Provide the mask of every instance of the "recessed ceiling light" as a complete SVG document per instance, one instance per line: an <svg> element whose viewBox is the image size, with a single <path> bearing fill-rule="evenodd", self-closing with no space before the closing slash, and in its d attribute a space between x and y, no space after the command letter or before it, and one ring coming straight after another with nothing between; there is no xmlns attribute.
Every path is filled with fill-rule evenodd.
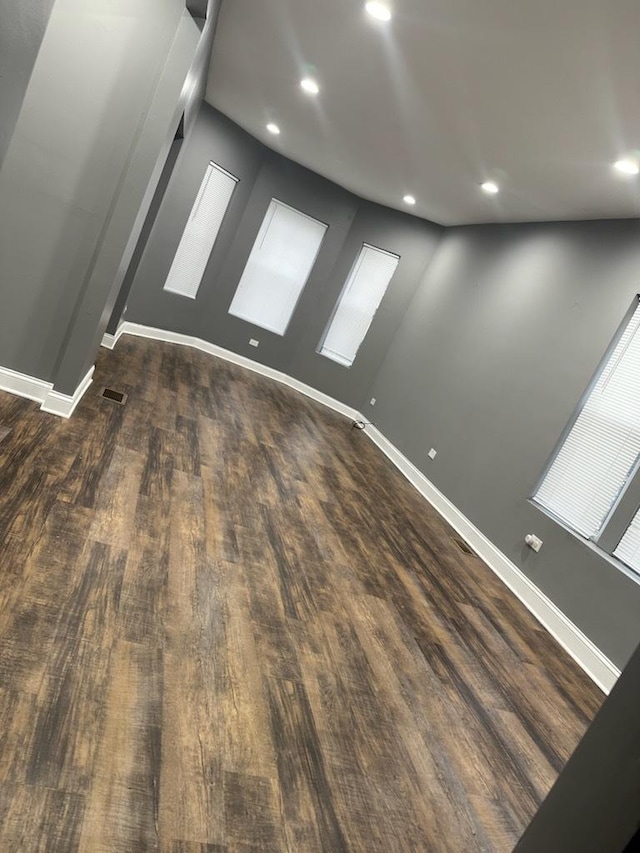
<svg viewBox="0 0 640 853"><path fill-rule="evenodd" d="M370 0L372 1L365 4L365 8L368 14L374 18L381 21L389 21L391 18L391 11L386 5L376 0Z"/></svg>
<svg viewBox="0 0 640 853"><path fill-rule="evenodd" d="M499 187L495 182L491 181L486 181L481 184L481 188L485 193L490 194L497 194L499 191Z"/></svg>
<svg viewBox="0 0 640 853"><path fill-rule="evenodd" d="M267 123L266 128L271 134L278 135L280 134L280 128L274 123Z"/></svg>
<svg viewBox="0 0 640 853"><path fill-rule="evenodd" d="M300 85L305 92L315 95L319 93L319 87L317 83L314 79L310 78L305 78L301 80Z"/></svg>
<svg viewBox="0 0 640 853"><path fill-rule="evenodd" d="M625 158L617 161L614 165L615 169L623 174L632 176L637 175L640 171L640 167L637 160L629 158Z"/></svg>
<svg viewBox="0 0 640 853"><path fill-rule="evenodd" d="M404 195L403 200L406 204L410 205L414 205L416 204L416 200L414 196L410 195Z"/></svg>

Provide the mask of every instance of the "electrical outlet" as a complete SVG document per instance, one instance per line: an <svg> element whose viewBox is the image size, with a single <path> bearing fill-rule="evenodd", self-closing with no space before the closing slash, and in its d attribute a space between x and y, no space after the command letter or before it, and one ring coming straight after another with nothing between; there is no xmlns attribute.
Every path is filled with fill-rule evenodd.
<svg viewBox="0 0 640 853"><path fill-rule="evenodd" d="M534 552L539 552L544 542L537 536L533 534L527 534L525 537L525 542Z"/></svg>
<svg viewBox="0 0 640 853"><path fill-rule="evenodd" d="M370 406L374 406L376 402L376 398L374 397L373 396L370 400Z"/></svg>
<svg viewBox="0 0 640 853"><path fill-rule="evenodd" d="M258 347L259 345L259 340L251 338L249 341L249 345L253 347Z"/></svg>
<svg viewBox="0 0 640 853"><path fill-rule="evenodd" d="M437 452L434 448L431 448L428 453L428 457L432 460L434 460L436 458Z"/></svg>

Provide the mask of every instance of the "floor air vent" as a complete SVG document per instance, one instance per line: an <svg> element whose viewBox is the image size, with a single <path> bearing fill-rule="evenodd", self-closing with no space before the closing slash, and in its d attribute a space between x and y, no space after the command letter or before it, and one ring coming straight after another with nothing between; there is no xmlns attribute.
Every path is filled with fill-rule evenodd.
<svg viewBox="0 0 640 853"><path fill-rule="evenodd" d="M126 403L127 397L126 393L119 392L109 388L104 388L101 393L101 396L113 402L123 405Z"/></svg>
<svg viewBox="0 0 640 853"><path fill-rule="evenodd" d="M475 556L475 552L470 548L464 540L454 537L451 540L455 543L459 550L468 555Z"/></svg>

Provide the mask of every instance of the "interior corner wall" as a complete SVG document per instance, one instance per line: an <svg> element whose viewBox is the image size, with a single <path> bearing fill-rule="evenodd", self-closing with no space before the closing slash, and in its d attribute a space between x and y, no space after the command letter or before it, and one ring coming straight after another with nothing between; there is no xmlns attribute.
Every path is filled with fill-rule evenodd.
<svg viewBox="0 0 640 853"><path fill-rule="evenodd" d="M151 233L127 302L127 320L195 336L256 360L311 385L345 403L359 409L443 230L438 226L358 198L343 189L270 150L208 105L203 105L191 137L185 142ZM255 326L227 312L261 224L273 197L329 225L311 275L283 337ZM349 369L318 354L317 349L348 274L364 241L400 255L401 261L353 366ZM212 160L239 179L195 301L162 289L207 165ZM260 341L258 349L248 345L251 337Z"/></svg>
<svg viewBox="0 0 640 853"><path fill-rule="evenodd" d="M198 95L210 52L213 20L208 31L209 43L202 47L206 34L179 0L56 0L44 36L0 174L0 278L3 282L3 309L0 315L0 365L55 384L57 390L71 395L96 354L101 334L99 326L128 247L140 219L141 205L154 194L150 182L161 173L163 152L167 152L182 113Z"/></svg>
<svg viewBox="0 0 640 853"><path fill-rule="evenodd" d="M12 137L54 2L53 0L0 0L0 168Z"/></svg>
<svg viewBox="0 0 640 853"><path fill-rule="evenodd" d="M449 228L446 232L373 383L371 393L376 397L375 420L380 430L618 666L623 666L640 640L640 585L588 544L553 521L529 501L550 456L640 287L640 223L630 220ZM545 543L538 555L523 544L527 533L536 533ZM426 457L431 446L438 451L434 462Z"/></svg>

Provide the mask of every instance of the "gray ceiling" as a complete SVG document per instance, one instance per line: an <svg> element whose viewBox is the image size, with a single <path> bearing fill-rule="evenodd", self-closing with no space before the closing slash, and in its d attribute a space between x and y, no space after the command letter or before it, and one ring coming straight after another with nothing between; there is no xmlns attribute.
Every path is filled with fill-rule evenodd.
<svg viewBox="0 0 640 853"><path fill-rule="evenodd" d="M366 16L362 0L224 0L215 44L206 99L264 143L362 196L444 224L639 216L640 212L640 179L622 177L611 169L611 162L640 148L640 0L389 0L395 14L388 25ZM300 90L299 79L310 72L317 78L322 90L314 99ZM488 177L497 180L503 189L498 196L488 197L477 186ZM418 202L414 209L402 204L403 194L412 193ZM282 127L277 138L264 129L270 120Z"/></svg>

